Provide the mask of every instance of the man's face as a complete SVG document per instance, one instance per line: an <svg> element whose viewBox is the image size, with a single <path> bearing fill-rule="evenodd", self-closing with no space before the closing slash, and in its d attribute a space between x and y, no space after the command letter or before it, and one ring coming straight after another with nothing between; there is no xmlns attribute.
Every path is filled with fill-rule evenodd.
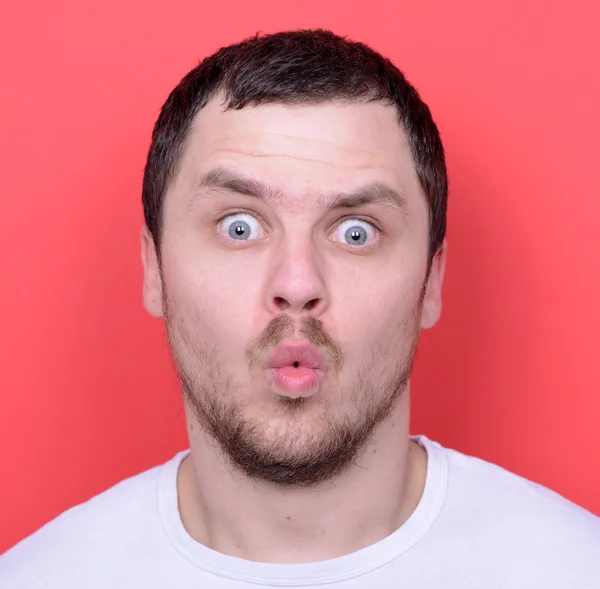
<svg viewBox="0 0 600 589"><path fill-rule="evenodd" d="M439 315L444 253L437 255L427 276L429 226L428 205L417 178L407 142L393 107L377 103L340 103L297 107L270 105L225 111L215 99L198 113L183 153L179 171L164 200L160 269L149 234L144 233L145 305L153 315L165 317L169 341L184 390L188 418L199 421L227 458L247 475L282 485L304 486L318 483L342 472L393 410L398 395L406 388L420 328L434 325Z"/></svg>

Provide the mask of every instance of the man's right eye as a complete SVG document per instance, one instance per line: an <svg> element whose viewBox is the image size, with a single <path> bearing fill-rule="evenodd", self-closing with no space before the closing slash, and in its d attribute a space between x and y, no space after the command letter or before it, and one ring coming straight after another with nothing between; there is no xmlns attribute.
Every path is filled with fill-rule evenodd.
<svg viewBox="0 0 600 589"><path fill-rule="evenodd" d="M253 215L246 213L236 213L225 216L218 224L219 230L226 237L236 241L244 241L262 239L266 237L266 233L259 222Z"/></svg>

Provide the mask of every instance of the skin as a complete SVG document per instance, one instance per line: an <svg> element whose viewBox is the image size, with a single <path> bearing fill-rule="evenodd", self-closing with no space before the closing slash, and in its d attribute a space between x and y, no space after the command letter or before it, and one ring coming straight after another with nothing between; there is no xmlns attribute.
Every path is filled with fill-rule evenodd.
<svg viewBox="0 0 600 589"><path fill-rule="evenodd" d="M394 393L394 374L410 365L420 329L433 327L440 315L446 244L435 254L428 274L429 211L395 108L379 103L335 103L296 107L274 104L224 112L219 96L202 109L194 122L177 174L165 198L160 263L152 237L143 229L144 305L152 316L165 318L176 365L188 387L185 406L191 452L180 468L178 483L180 511L185 528L198 541L223 553L261 562L298 563L338 557L374 543L396 530L413 512L425 487L426 453L409 439L409 383ZM252 425L256 449L280 460L311 457L331 434L335 423L358 424L365 411L392 398L387 415L373 429L352 460L328 480L285 486L242 471L206 427L194 406L215 398L221 407L236 407L239 422ZM340 368L327 370L317 393L298 408L291 409L272 388L266 371L248 363L248 348L273 320L284 313L296 328L290 339L304 339L300 331L304 316L316 318L344 355ZM349 193L376 181L402 195L403 209L381 199L352 208L329 208L331 193ZM197 188L201 178L218 168L271 187L271 198L263 199L220 188ZM231 223L240 220L250 223L252 239L237 241L228 236ZM346 242L345 229L359 224L369 237L364 247Z"/></svg>

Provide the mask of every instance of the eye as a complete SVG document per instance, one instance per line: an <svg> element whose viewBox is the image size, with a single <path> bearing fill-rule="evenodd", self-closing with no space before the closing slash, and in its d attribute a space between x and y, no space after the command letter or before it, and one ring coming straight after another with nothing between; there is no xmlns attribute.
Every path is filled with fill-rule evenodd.
<svg viewBox="0 0 600 589"><path fill-rule="evenodd" d="M334 242L340 242L346 245L361 247L370 245L377 238L377 231L373 225L361 219L349 219L342 222L331 235Z"/></svg>
<svg viewBox="0 0 600 589"><path fill-rule="evenodd" d="M220 231L227 237L233 240L240 241L256 240L264 238L266 234L261 225L253 215L246 213L234 213L223 218L218 224Z"/></svg>

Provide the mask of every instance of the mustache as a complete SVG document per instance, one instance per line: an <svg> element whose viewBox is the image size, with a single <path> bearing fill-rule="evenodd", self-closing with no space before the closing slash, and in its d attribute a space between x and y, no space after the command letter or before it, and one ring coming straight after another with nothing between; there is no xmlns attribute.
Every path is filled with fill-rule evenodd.
<svg viewBox="0 0 600 589"><path fill-rule="evenodd" d="M296 332L296 326L294 320L288 315L283 313L272 319L259 336L251 342L247 349L246 354L251 368L257 367L265 357L285 339L293 337ZM341 347L326 331L322 321L312 316L306 316L301 319L299 333L315 346L326 356L332 368L337 372L341 369L343 361L343 353Z"/></svg>

